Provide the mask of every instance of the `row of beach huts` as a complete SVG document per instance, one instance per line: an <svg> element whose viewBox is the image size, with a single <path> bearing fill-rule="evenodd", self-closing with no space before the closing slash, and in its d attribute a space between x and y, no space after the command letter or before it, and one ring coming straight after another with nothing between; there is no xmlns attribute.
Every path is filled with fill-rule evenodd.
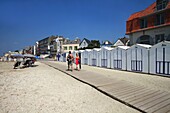
<svg viewBox="0 0 170 113"><path fill-rule="evenodd" d="M130 47L128 46L119 46L114 48L106 47L105 47L90 49L75 51L72 53L75 58L76 53L80 53L79 54L81 57L81 64L92 66L96 66L100 67L113 69L124 70L128 71L145 73L162 75L165 76L170 76L170 42L166 41L162 42L161 42L153 46L144 44L137 44ZM65 62L66 62L66 55L67 57L68 53L63 53L61 56L60 61Z"/></svg>

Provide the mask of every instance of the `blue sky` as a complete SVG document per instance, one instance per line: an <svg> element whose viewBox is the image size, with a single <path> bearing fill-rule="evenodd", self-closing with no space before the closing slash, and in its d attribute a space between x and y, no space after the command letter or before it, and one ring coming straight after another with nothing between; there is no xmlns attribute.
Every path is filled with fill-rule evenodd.
<svg viewBox="0 0 170 113"><path fill-rule="evenodd" d="M0 55L7 51L11 50L12 51L24 48L26 46L33 45L37 41L52 35L59 35L63 36L67 38L74 39L75 37L92 39L101 40L99 41L106 40L110 40L111 42L115 41L119 38L125 36L126 28L126 21L130 15L134 13L144 9L157 0L0 0L0 40L1 38L0 45Z"/></svg>

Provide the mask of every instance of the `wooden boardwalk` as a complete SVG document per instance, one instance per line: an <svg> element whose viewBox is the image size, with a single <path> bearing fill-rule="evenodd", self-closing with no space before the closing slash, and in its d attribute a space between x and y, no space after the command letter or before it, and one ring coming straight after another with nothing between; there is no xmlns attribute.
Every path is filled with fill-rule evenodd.
<svg viewBox="0 0 170 113"><path fill-rule="evenodd" d="M77 79L92 86L102 92L119 101L142 112L151 113L170 113L170 93L163 91L156 90L150 89L146 87L135 85L131 83L114 79L107 78L107 77L102 75L105 73L96 73L85 70L77 71L69 72L71 71L66 71L66 66L50 62L42 62L65 73L68 74Z"/></svg>

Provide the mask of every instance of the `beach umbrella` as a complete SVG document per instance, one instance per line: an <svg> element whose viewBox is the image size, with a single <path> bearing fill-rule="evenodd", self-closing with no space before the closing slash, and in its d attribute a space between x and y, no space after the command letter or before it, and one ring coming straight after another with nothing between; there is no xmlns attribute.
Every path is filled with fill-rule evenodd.
<svg viewBox="0 0 170 113"><path fill-rule="evenodd" d="M25 57L21 54L12 54L11 57L16 58L22 58Z"/></svg>
<svg viewBox="0 0 170 113"><path fill-rule="evenodd" d="M25 54L22 56L29 58L35 58L37 57L31 54Z"/></svg>

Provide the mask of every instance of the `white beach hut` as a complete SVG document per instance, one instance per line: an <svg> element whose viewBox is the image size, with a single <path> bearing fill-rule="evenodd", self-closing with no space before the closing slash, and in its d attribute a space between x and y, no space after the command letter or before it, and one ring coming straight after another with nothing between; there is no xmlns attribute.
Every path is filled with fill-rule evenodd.
<svg viewBox="0 0 170 113"><path fill-rule="evenodd" d="M90 55L90 51L93 51L90 49L86 49L83 53L84 61L84 65L90 65L91 58Z"/></svg>
<svg viewBox="0 0 170 113"><path fill-rule="evenodd" d="M113 57L113 61L114 69L127 70L127 57L126 50L130 47L128 46L119 46L117 47L112 51L114 55L111 57Z"/></svg>
<svg viewBox="0 0 170 113"><path fill-rule="evenodd" d="M93 50L92 48L91 55L91 65L94 66L99 66L100 64L100 56L99 51L102 49L98 48L94 48Z"/></svg>
<svg viewBox="0 0 170 113"><path fill-rule="evenodd" d="M100 51L101 57L101 65L99 66L107 68L111 68L111 50L114 48L106 47L102 47Z"/></svg>
<svg viewBox="0 0 170 113"><path fill-rule="evenodd" d="M60 61L62 62L66 62L67 61L66 58L68 56L68 52L64 53L62 53L61 56Z"/></svg>
<svg viewBox="0 0 170 113"><path fill-rule="evenodd" d="M143 44L138 44L131 46L127 51L127 70L130 71L141 72L145 73L149 73L149 51L152 46L151 45Z"/></svg>
<svg viewBox="0 0 170 113"><path fill-rule="evenodd" d="M150 69L149 69L151 74L158 74L170 76L170 42L168 41L163 41L165 42L161 42L157 44L152 47L151 46L150 53Z"/></svg>

